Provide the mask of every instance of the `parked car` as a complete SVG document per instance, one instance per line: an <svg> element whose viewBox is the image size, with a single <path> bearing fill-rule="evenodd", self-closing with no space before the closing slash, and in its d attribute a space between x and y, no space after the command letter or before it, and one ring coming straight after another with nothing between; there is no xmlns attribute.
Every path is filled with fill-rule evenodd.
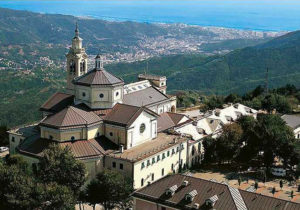
<svg viewBox="0 0 300 210"><path fill-rule="evenodd" d="M0 153L2 153L9 150L9 148L7 147L0 147Z"/></svg>
<svg viewBox="0 0 300 210"><path fill-rule="evenodd" d="M271 167L271 171L272 175L277 176L283 177L286 176L286 170L283 168L277 168L273 167L272 169Z"/></svg>

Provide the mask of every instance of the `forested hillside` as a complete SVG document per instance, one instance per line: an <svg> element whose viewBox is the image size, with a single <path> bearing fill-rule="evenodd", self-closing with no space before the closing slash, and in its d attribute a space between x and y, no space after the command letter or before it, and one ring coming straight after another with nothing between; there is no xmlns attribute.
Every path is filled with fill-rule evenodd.
<svg viewBox="0 0 300 210"><path fill-rule="evenodd" d="M127 81L132 81L138 73L145 72L148 61L148 73L157 74L162 74L168 76L168 86L169 90L182 90L184 89L197 90L210 94L244 93L251 89L254 89L256 86L264 84L266 76L266 68L270 69L268 75L270 88L275 87L283 86L288 83L300 87L300 30L275 39L263 44L234 51L225 55L217 56L189 55L180 55L158 58L154 58L147 61L126 64L124 63L111 66L108 68L115 73L121 76Z"/></svg>

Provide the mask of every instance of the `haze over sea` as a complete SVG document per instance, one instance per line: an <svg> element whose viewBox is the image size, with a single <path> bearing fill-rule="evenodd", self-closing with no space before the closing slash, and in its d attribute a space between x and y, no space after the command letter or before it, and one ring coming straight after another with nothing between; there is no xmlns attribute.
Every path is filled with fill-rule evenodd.
<svg viewBox="0 0 300 210"><path fill-rule="evenodd" d="M132 1L122 0L111 1L106 0L98 1L91 1L87 0L83 1L29 1L23 0L21 1L0 1L0 7L44 13L55 14L63 14L118 21L132 21L154 23L182 23L194 25L223 27L230 28L250 30L267 31L291 31L300 29L300 0L180 0L175 1L167 0L162 1L147 0L149 1L141 0Z"/></svg>

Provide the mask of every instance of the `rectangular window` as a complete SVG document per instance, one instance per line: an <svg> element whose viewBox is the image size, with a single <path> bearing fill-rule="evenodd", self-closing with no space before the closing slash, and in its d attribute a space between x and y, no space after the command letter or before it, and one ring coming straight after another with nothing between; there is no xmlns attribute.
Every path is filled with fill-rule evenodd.
<svg viewBox="0 0 300 210"><path fill-rule="evenodd" d="M120 164L119 167L122 171L123 169L123 164Z"/></svg>
<svg viewBox="0 0 300 210"><path fill-rule="evenodd" d="M115 168L116 168L116 162L112 162L112 167Z"/></svg>
<svg viewBox="0 0 300 210"><path fill-rule="evenodd" d="M154 173L152 173L152 181L154 181Z"/></svg>
<svg viewBox="0 0 300 210"><path fill-rule="evenodd" d="M180 152L179 151L179 147L176 148L176 153Z"/></svg>
<svg viewBox="0 0 300 210"><path fill-rule="evenodd" d="M164 167L161 172L162 176L164 176Z"/></svg>
<svg viewBox="0 0 300 210"><path fill-rule="evenodd" d="M16 137L12 136L11 141L14 142L15 142L15 138Z"/></svg>
<svg viewBox="0 0 300 210"><path fill-rule="evenodd" d="M163 153L162 156L162 160L165 159L165 153Z"/></svg>
<svg viewBox="0 0 300 210"><path fill-rule="evenodd" d="M167 157L171 156L170 155L170 151L167 151Z"/></svg>
<svg viewBox="0 0 300 210"><path fill-rule="evenodd" d="M155 158L152 158L152 164L156 163L155 162Z"/></svg>
<svg viewBox="0 0 300 210"><path fill-rule="evenodd" d="M145 163L143 162L142 161L141 168L142 170L145 166Z"/></svg>
<svg viewBox="0 0 300 210"><path fill-rule="evenodd" d="M175 154L175 149L173 147L172 151L172 155Z"/></svg>
<svg viewBox="0 0 300 210"><path fill-rule="evenodd" d="M160 159L160 155L158 155L157 158L157 163Z"/></svg>
<svg viewBox="0 0 300 210"><path fill-rule="evenodd" d="M147 166L150 166L150 160L147 160Z"/></svg>

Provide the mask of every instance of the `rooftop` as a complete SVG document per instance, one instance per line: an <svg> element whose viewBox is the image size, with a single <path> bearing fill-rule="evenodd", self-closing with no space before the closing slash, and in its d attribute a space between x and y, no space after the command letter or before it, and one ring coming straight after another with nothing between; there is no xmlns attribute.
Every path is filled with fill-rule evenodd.
<svg viewBox="0 0 300 210"><path fill-rule="evenodd" d="M105 117L105 122L117 124L123 126L130 126L137 118L143 111L145 111L152 115L156 117L158 115L157 114L150 110L144 107L139 107L123 104L119 104L118 102L113 108Z"/></svg>
<svg viewBox="0 0 300 210"><path fill-rule="evenodd" d="M158 132L160 132L174 127L184 123L185 123L193 121L185 116L186 115L176 113L166 112L167 113L163 113L158 117L157 122L157 128Z"/></svg>
<svg viewBox="0 0 300 210"><path fill-rule="evenodd" d="M194 209L193 207L197 202L199 205L199 209L205 209L206 203L208 199L215 203L213 207L215 209L229 210L264 209L293 210L300 209L300 204L288 201L262 195L237 189L224 184L184 175L177 174L175 175L170 175L159 180L135 192L132 196L139 198L162 204L179 209ZM189 202L184 199L186 195L194 190L196 190L198 194L196 194L193 200ZM172 196L167 196L165 191L176 184L178 188ZM188 183L186 187L182 185L184 181ZM211 199L216 198L218 199Z"/></svg>
<svg viewBox="0 0 300 210"><path fill-rule="evenodd" d="M153 75L149 74L139 74L138 77L139 79L154 80L158 80L159 81L161 79L166 79L166 76Z"/></svg>
<svg viewBox="0 0 300 210"><path fill-rule="evenodd" d="M103 120L97 115L93 112L88 112L84 110L71 106L68 107L53 115L46 117L41 123L41 125L46 126L63 129L66 129L72 127L72 128L90 125L94 124L99 122Z"/></svg>
<svg viewBox="0 0 300 210"><path fill-rule="evenodd" d="M300 128L300 117L299 113L298 115L294 114L296 115L283 115L281 118L285 121L288 126L294 129L298 128L299 126Z"/></svg>
<svg viewBox="0 0 300 210"><path fill-rule="evenodd" d="M40 107L40 109L41 111L56 112L60 111L69 105L72 105L74 101L74 95L58 92L54 94Z"/></svg>
<svg viewBox="0 0 300 210"><path fill-rule="evenodd" d="M124 83L124 81L120 78L117 77L103 69L96 69L96 68L79 77L74 80L74 83L78 85L88 86L95 85L111 86L112 85L123 85Z"/></svg>
<svg viewBox="0 0 300 210"><path fill-rule="evenodd" d="M154 139L131 148L123 151L123 153L117 152L109 154L112 158L113 157L126 160L133 162L136 162L144 159L153 155L170 147L177 145L177 144L188 140L190 138L186 137L180 137L179 135L175 135L163 133L158 133L158 137Z"/></svg>
<svg viewBox="0 0 300 210"><path fill-rule="evenodd" d="M62 142L52 141L48 139L39 138L39 134L30 138L25 139L25 140L22 144L18 146L18 151L21 153L37 157L42 157L44 150L48 148L49 144L53 143L58 144L63 147L69 147L73 154L75 158L80 159L84 159L93 158L104 155L117 149L119 147L113 143L105 137L103 136L94 139L86 140L81 140Z"/></svg>
<svg viewBox="0 0 300 210"><path fill-rule="evenodd" d="M141 107L142 106L146 106L169 99L167 96L155 88L153 87L148 87L148 88L137 91L130 93L124 95L123 102L125 104L134 105L132 106L137 106Z"/></svg>

